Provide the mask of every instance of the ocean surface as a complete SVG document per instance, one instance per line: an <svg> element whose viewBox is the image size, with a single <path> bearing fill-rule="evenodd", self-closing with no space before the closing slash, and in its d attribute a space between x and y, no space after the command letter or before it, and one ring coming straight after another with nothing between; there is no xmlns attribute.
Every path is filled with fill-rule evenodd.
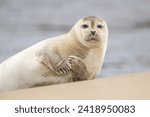
<svg viewBox="0 0 150 117"><path fill-rule="evenodd" d="M0 0L0 62L28 47L42 40L49 38L66 33L70 30L73 25L81 18L88 16L99 16L106 20L108 24L109 31L109 35L108 46L106 54L105 59L101 72L99 75L101 77L111 76L132 73L136 72L149 71L150 69L150 12L150 0Z"/></svg>

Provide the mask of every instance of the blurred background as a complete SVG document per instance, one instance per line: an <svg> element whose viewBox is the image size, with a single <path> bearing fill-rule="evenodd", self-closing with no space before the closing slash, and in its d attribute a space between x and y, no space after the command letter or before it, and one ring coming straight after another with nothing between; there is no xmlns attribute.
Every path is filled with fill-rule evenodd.
<svg viewBox="0 0 150 117"><path fill-rule="evenodd" d="M81 18L88 16L99 16L106 20L108 24L109 32L109 37L108 46L104 63L102 69L101 73L98 75L101 77L118 75L130 73L146 71L150 70L150 12L150 0L0 0L0 63L6 59L11 56L28 47L42 40L49 38L66 33L70 30L73 25Z"/></svg>

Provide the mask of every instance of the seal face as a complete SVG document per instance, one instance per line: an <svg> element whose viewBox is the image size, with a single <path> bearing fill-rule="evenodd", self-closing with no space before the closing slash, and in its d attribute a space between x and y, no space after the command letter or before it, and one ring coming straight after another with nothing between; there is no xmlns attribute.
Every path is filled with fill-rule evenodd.
<svg viewBox="0 0 150 117"><path fill-rule="evenodd" d="M108 34L106 33L108 33L107 29L107 25L105 21L97 17L93 16L89 16L89 17L84 18L80 20L77 24L76 32L77 32L79 38L81 38L80 41L83 44L88 47L93 47L97 45L103 41L105 39L106 39Z"/></svg>

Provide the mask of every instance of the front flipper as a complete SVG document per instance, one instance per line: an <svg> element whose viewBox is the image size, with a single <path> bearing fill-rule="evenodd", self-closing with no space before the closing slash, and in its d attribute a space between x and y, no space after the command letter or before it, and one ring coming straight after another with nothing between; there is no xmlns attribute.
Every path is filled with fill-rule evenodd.
<svg viewBox="0 0 150 117"><path fill-rule="evenodd" d="M54 70L58 75L62 75L67 74L69 73L71 69L71 66L69 62L70 61L64 60L60 61L56 66L55 68L54 66Z"/></svg>
<svg viewBox="0 0 150 117"><path fill-rule="evenodd" d="M80 58L76 56L69 56L68 60L71 65L71 67L72 77L73 81L77 81L88 80L89 78L89 73L86 68L86 66Z"/></svg>
<svg viewBox="0 0 150 117"><path fill-rule="evenodd" d="M71 66L68 60L62 59L58 53L56 51L52 50L47 51L45 50L41 50L43 51L38 51L35 55L37 60L45 66L51 70L58 75L63 75L69 73L71 69Z"/></svg>

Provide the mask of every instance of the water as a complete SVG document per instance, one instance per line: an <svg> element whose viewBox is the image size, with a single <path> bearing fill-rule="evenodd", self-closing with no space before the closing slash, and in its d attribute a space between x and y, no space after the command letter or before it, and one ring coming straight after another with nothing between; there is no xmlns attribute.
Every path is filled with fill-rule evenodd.
<svg viewBox="0 0 150 117"><path fill-rule="evenodd" d="M100 77L116 75L131 73L136 72L146 71L150 70L150 53L149 55L150 47L150 17L149 13L150 9L150 1L146 0L109 0L102 1L98 0L51 0L0 0L0 62L22 50L44 39L52 37L68 32L73 25L81 18L92 15L99 16L103 18L107 21L109 29L109 39L107 51L104 63L102 69L101 73L99 75Z"/></svg>

